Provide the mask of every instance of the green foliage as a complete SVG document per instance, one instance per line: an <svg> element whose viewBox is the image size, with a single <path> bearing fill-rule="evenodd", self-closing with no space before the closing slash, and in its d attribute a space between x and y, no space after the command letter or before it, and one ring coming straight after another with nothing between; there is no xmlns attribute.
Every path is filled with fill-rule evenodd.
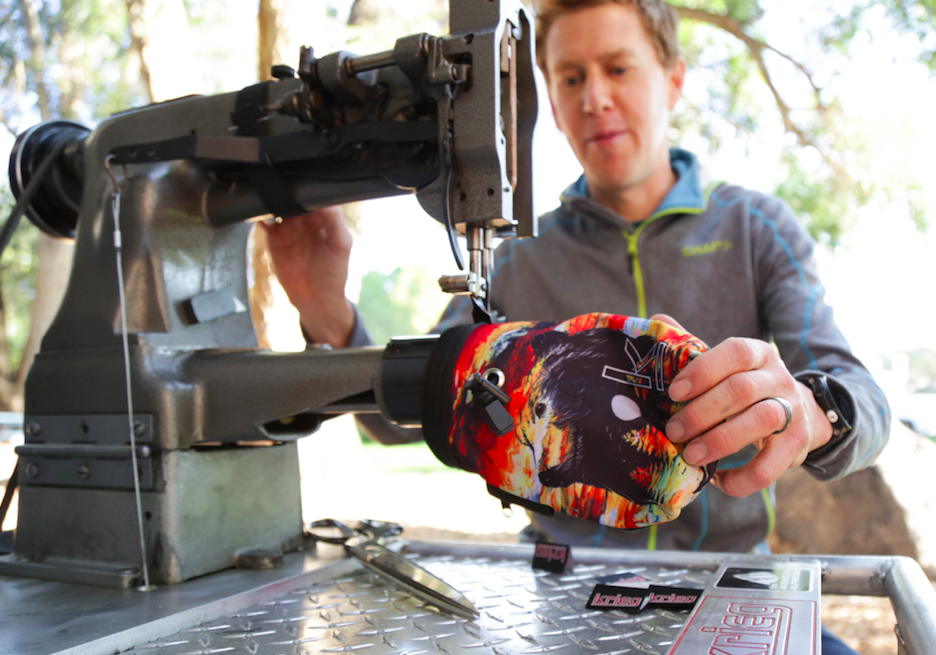
<svg viewBox="0 0 936 655"><path fill-rule="evenodd" d="M388 0L355 0L352 4L351 14L349 18L349 35L347 49L360 54L365 54L392 49L397 38L407 35L422 32L438 35L447 31L448 3L444 0L409 0L405 3L395 2Z"/></svg>
<svg viewBox="0 0 936 655"><path fill-rule="evenodd" d="M396 268L389 276L376 270L368 273L362 279L358 308L364 319L374 343L381 344L388 343L391 337L418 335L427 332L436 322L447 299L439 290L435 281L419 264Z"/></svg>
<svg viewBox="0 0 936 655"><path fill-rule="evenodd" d="M5 81L0 96L0 112L8 129L15 134L42 118L62 117L93 123L114 112L142 102L144 94L135 74L129 74L129 41L126 6L122 0L62 0L58 2L32 2L38 23L32 27L40 36L39 44L31 44L26 27L31 19L22 12L23 3L17 0L0 0L0 16L7 18L0 25L0 76Z"/></svg>
<svg viewBox="0 0 936 655"><path fill-rule="evenodd" d="M373 460L375 466L384 472L421 473L453 472L453 470L440 462L433 454L426 443L421 441L416 443L395 445L391 449L365 438L365 455Z"/></svg>
<svg viewBox="0 0 936 655"><path fill-rule="evenodd" d="M776 195L786 201L803 221L813 237L818 241L833 248L840 245L842 237L854 223L858 209L868 198L857 185L850 185L846 180L833 176L818 175L801 167L795 156L788 152L783 157L787 172L786 178L776 189Z"/></svg>
<svg viewBox="0 0 936 655"><path fill-rule="evenodd" d="M885 19L896 29L915 36L919 40L920 46L919 60L927 65L931 70L936 71L936 0L868 0L854 4L847 14L838 16L820 32L825 45L847 51L848 46L857 35L869 29L869 16L873 19Z"/></svg>
<svg viewBox="0 0 936 655"><path fill-rule="evenodd" d="M743 139L749 152L762 146L758 136L782 125L787 138L778 159L785 174L775 189L802 217L813 236L834 248L854 223L860 208L868 205L902 207L904 216L922 230L927 224L923 209L927 199L920 172L901 168L884 172L872 164L875 126L856 122L836 95L835 77L849 56L869 40L889 30L917 37L919 58L936 71L936 0L894 0L858 2L843 16L838 3L816 4L801 35L786 39L782 49L765 37L773 13L788 10L781 2L765 11L759 0L675 0L670 3L685 14L680 31L681 44L693 77L702 79L702 83L687 87L687 106L673 121L681 140L707 144L700 149L714 155L731 139Z"/></svg>
<svg viewBox="0 0 936 655"><path fill-rule="evenodd" d="M123 0L0 0L0 114L0 122L10 135L16 135L41 120L66 117L92 126L108 115L144 101L144 92L135 75L130 73L129 40L126 5ZM3 307L7 339L8 375L15 378L29 332L38 262L36 255L39 231L24 216L0 262L0 302ZM0 220L6 220L14 204L5 171L0 177Z"/></svg>
<svg viewBox="0 0 936 655"><path fill-rule="evenodd" d="M928 348L920 348L906 353L909 360L909 372L910 382L920 390L932 392L936 392L936 349Z"/></svg>
<svg viewBox="0 0 936 655"><path fill-rule="evenodd" d="M2 299L5 324L0 329L5 329L8 343L9 371L15 374L18 368L28 336L30 326L32 302L35 296L35 288L37 272L36 259L39 231L24 217L0 260L0 295ZM0 221L6 221L12 209L13 203L12 195L6 188L0 188Z"/></svg>

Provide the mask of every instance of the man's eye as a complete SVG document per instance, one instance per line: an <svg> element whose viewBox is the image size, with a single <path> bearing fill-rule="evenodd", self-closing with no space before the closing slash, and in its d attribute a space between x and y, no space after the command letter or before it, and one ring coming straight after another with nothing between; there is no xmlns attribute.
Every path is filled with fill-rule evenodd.
<svg viewBox="0 0 936 655"><path fill-rule="evenodd" d="M615 76L621 76L625 74L627 70L625 67L613 67L611 70L612 75Z"/></svg>
<svg viewBox="0 0 936 655"><path fill-rule="evenodd" d="M561 82L562 86L569 88L575 87L579 83L579 78L576 76L568 76L563 78L562 78Z"/></svg>
<svg viewBox="0 0 936 655"><path fill-rule="evenodd" d="M544 403L537 403L534 409L537 418L542 418L546 410L546 407Z"/></svg>

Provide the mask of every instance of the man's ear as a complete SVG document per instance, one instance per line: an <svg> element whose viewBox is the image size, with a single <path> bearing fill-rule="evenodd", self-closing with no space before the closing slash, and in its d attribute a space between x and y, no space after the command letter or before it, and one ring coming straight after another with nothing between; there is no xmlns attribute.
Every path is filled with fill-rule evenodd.
<svg viewBox="0 0 936 655"><path fill-rule="evenodd" d="M681 99L687 64L684 57L680 56L674 64L672 68L668 73L670 86L669 109L673 110L677 102Z"/></svg>

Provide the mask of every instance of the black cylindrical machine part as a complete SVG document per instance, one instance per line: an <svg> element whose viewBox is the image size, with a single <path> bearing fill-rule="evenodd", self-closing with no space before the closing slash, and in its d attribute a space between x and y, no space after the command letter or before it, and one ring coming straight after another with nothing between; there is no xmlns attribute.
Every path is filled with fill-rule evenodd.
<svg viewBox="0 0 936 655"><path fill-rule="evenodd" d="M423 415L422 420L424 440L437 459L448 466L455 468L460 468L453 455L449 440L453 410L452 386L459 357L468 338L478 324L454 326L442 334L426 366L422 398Z"/></svg>
<svg viewBox="0 0 936 655"><path fill-rule="evenodd" d="M25 213L31 222L52 237L73 240L81 205L83 175L81 165L81 155L84 138L90 133L89 128L70 120L54 120L38 124L17 137L9 159L9 177L11 189L16 199L20 198L41 163L63 142L67 144L56 162L45 177L41 188L27 208Z"/></svg>
<svg viewBox="0 0 936 655"><path fill-rule="evenodd" d="M385 411L395 423L405 426L419 426L423 419L423 405L426 365L439 340L438 334L418 337L393 338L387 346L384 353L381 377L381 390Z"/></svg>

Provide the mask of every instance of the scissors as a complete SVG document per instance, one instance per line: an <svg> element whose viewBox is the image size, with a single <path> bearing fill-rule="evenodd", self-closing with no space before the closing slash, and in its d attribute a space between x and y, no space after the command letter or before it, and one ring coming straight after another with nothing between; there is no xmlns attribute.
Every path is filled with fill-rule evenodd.
<svg viewBox="0 0 936 655"><path fill-rule="evenodd" d="M394 523L370 520L359 521L355 529L333 519L322 519L309 524L308 535L317 541L343 545L346 552L360 561L363 566L405 591L436 607L456 616L471 619L478 619L480 614L473 604L461 593L436 576L395 551L389 549L383 544L386 538L398 535L402 532L402 526Z"/></svg>

